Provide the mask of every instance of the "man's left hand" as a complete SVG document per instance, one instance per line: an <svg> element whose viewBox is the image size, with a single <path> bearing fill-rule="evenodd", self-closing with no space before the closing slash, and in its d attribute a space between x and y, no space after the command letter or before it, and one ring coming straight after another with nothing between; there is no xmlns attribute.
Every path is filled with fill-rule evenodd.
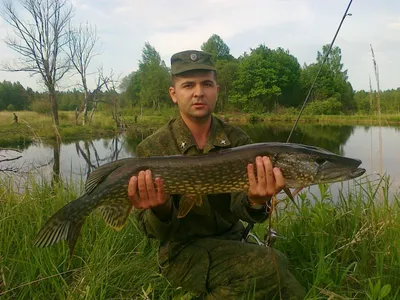
<svg viewBox="0 0 400 300"><path fill-rule="evenodd" d="M256 168L257 178L256 178L253 164L248 164L247 169L248 177L249 181L248 198L252 205L265 205L271 198L282 190L285 184L284 178L279 168L273 168L272 164L270 160L267 156L262 157L258 156L256 159Z"/></svg>

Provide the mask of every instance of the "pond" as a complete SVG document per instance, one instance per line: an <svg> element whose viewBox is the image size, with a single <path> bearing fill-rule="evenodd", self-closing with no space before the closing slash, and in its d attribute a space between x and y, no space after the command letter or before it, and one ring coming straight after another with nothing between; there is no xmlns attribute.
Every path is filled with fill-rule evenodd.
<svg viewBox="0 0 400 300"><path fill-rule="evenodd" d="M22 179L24 174L30 173L50 181L54 172L67 181L78 182L85 181L89 173L99 166L108 162L127 157L135 156L135 147L152 132L139 131L133 136L120 135L113 138L104 138L82 141L63 141L59 147L49 144L10 145L11 147L20 149L22 153L7 153L11 156L21 155L23 157L11 162L0 164L0 168L4 169L6 167L23 171L18 176ZM338 154L359 159L363 162L361 166L367 170L366 174L370 176L381 172L388 176L395 189L400 186L400 129L395 127L353 126L299 124L292 136L290 142L319 146ZM292 124L280 123L270 124L243 124L239 126L247 132L254 142L265 142L276 141L285 142L290 132ZM331 189L334 195L341 184L331 184ZM314 186L310 191L317 191ZM381 134L381 151L379 140Z"/></svg>

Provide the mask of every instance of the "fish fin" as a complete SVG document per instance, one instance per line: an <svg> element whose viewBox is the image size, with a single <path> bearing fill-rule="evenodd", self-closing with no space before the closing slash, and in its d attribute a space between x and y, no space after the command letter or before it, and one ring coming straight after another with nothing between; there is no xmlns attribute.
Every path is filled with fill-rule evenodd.
<svg viewBox="0 0 400 300"><path fill-rule="evenodd" d="M102 216L107 225L118 231L122 229L125 225L133 208L133 204L128 200L118 199L113 201L99 207Z"/></svg>
<svg viewBox="0 0 400 300"><path fill-rule="evenodd" d="M289 188L285 187L283 189L286 194L289 198L295 205L298 210L300 211L300 209L296 202L295 201L293 196Z"/></svg>
<svg viewBox="0 0 400 300"><path fill-rule="evenodd" d="M91 174L90 172L88 179L85 183L85 191L88 195L89 194L108 176L115 170L124 164L121 162L115 161L115 162L103 165L94 170Z"/></svg>
<svg viewBox="0 0 400 300"><path fill-rule="evenodd" d="M304 187L299 187L301 188L296 188L294 192L292 194L294 198L301 190L303 190Z"/></svg>
<svg viewBox="0 0 400 300"><path fill-rule="evenodd" d="M197 206L201 206L203 203L203 199L202 195L193 195L195 203Z"/></svg>
<svg viewBox="0 0 400 300"><path fill-rule="evenodd" d="M178 214L177 218L182 218L186 216L193 207L194 204L198 205L196 206L201 206L203 202L202 196L201 195L193 194L185 194L180 200L179 205Z"/></svg>
<svg viewBox="0 0 400 300"><path fill-rule="evenodd" d="M57 243L62 240L68 240L68 242L70 253L70 258L73 256L76 243L83 224L87 216L91 212L89 210L78 215L80 218L75 220L71 218L71 207L75 208L79 206L79 202L84 200L84 197L80 197L63 207L54 214L41 228L34 240L34 245L40 248L47 247Z"/></svg>

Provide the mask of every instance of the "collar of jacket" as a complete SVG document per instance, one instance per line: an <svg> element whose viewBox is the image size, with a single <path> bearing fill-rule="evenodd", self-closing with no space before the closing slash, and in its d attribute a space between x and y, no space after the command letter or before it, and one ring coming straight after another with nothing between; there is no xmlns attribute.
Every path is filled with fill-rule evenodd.
<svg viewBox="0 0 400 300"><path fill-rule="evenodd" d="M179 115L172 124L172 130L176 140L177 145L180 150L181 154L185 154L188 149L192 147L197 147L196 142L192 134L182 118ZM206 153L216 146L219 147L229 147L231 144L219 120L213 115L212 116L210 133L207 139L206 144L203 150L205 154Z"/></svg>

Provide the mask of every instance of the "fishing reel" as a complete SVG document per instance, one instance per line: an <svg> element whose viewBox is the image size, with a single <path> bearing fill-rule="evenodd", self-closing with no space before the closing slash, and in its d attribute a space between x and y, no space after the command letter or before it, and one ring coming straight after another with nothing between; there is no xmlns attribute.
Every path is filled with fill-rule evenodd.
<svg viewBox="0 0 400 300"><path fill-rule="evenodd" d="M268 232L265 234L264 241L261 240L257 235L250 232L247 235L243 240L243 241L251 243L255 243L259 245L259 246L270 247L274 244L277 239L285 239L285 237L281 235L278 234L277 231L272 228L268 228Z"/></svg>

